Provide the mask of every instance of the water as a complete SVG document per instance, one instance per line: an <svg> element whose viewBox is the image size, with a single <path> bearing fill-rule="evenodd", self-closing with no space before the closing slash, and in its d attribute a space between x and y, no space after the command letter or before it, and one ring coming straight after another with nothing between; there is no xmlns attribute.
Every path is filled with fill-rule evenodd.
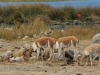
<svg viewBox="0 0 100 75"><path fill-rule="evenodd" d="M72 1L58 2L0 2L0 6L4 6L13 5L22 5L22 4L26 5L27 3L27 5L34 4L40 4L40 3L49 5L53 7L58 7L71 6L76 8L77 7L85 7L89 6L96 7L100 7L100 0L90 0L86 1Z"/></svg>
<svg viewBox="0 0 100 75"><path fill-rule="evenodd" d="M5 24L1 23L0 26L0 28L5 28L3 27L11 28L15 25L9 24Z"/></svg>
<svg viewBox="0 0 100 75"><path fill-rule="evenodd" d="M48 25L48 28L52 30L56 29L59 30L63 30L67 28L67 25Z"/></svg>

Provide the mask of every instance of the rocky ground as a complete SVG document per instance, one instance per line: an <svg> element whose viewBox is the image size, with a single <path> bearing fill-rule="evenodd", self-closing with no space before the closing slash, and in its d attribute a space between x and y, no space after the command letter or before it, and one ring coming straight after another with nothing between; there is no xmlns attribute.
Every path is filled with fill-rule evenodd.
<svg viewBox="0 0 100 75"><path fill-rule="evenodd" d="M57 62L52 62L40 61L34 62L36 61L33 61L29 62L11 62L13 63L7 62L0 62L0 75L100 75L100 66L97 66L98 62L99 61L95 61L94 64L94 66L79 66L75 65L75 62L74 64L66 65L66 62L63 61L59 62L61 61ZM32 44L32 41L31 40L17 41L19 40L15 41L8 41L1 39L0 40L0 54L1 54L8 50L12 50L19 47L24 45L25 44ZM90 44L90 40L80 40L78 51L79 50L81 51L84 50L84 48Z"/></svg>

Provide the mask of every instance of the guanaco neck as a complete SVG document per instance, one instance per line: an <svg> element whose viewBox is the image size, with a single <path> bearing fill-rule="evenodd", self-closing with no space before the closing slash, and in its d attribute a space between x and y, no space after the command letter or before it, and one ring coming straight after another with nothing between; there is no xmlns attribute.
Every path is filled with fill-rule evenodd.
<svg viewBox="0 0 100 75"><path fill-rule="evenodd" d="M81 58L79 60L81 63L85 58L85 54L83 54Z"/></svg>
<svg viewBox="0 0 100 75"><path fill-rule="evenodd" d="M32 53L33 50L31 46L30 45L29 53Z"/></svg>

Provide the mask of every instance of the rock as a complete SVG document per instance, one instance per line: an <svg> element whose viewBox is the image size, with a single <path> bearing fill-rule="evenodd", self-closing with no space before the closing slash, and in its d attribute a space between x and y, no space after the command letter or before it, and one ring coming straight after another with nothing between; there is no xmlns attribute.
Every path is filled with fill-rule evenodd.
<svg viewBox="0 0 100 75"><path fill-rule="evenodd" d="M65 22L63 23L61 24L63 25L70 25L70 22Z"/></svg>
<svg viewBox="0 0 100 75"><path fill-rule="evenodd" d="M54 53L54 57L55 61L57 59L60 61L66 60L67 62L71 60L72 62L74 57L74 52L71 50L67 50L69 51L62 51L61 55L60 55L58 59L58 53Z"/></svg>
<svg viewBox="0 0 100 75"><path fill-rule="evenodd" d="M47 70L44 71L47 72Z"/></svg>
<svg viewBox="0 0 100 75"><path fill-rule="evenodd" d="M1 49L3 47L1 46L0 46Z"/></svg>
<svg viewBox="0 0 100 75"><path fill-rule="evenodd" d="M79 74L75 74L78 75L83 75L81 73L77 73Z"/></svg>
<svg viewBox="0 0 100 75"><path fill-rule="evenodd" d="M99 33L95 35L94 35L91 41L91 44L95 43L99 43L100 45L100 33Z"/></svg>
<svg viewBox="0 0 100 75"><path fill-rule="evenodd" d="M14 47L14 49L20 49L20 47L16 47L18 46Z"/></svg>
<svg viewBox="0 0 100 75"><path fill-rule="evenodd" d="M74 57L74 52L71 50L67 50L69 51L65 51L65 57L71 59L75 58Z"/></svg>
<svg viewBox="0 0 100 75"><path fill-rule="evenodd" d="M59 22L54 22L53 25L61 25L61 23Z"/></svg>
<svg viewBox="0 0 100 75"><path fill-rule="evenodd" d="M35 33L33 36L34 40L35 39L39 38L39 35L38 37Z"/></svg>
<svg viewBox="0 0 100 75"><path fill-rule="evenodd" d="M21 39L24 40L25 40L29 38L29 36L23 36L25 37Z"/></svg>
<svg viewBox="0 0 100 75"><path fill-rule="evenodd" d="M27 44L24 44L23 47L25 50L25 51L29 50L31 45Z"/></svg>
<svg viewBox="0 0 100 75"><path fill-rule="evenodd" d="M65 51L65 55L67 64L73 64L74 52L71 50L67 50L69 51Z"/></svg>

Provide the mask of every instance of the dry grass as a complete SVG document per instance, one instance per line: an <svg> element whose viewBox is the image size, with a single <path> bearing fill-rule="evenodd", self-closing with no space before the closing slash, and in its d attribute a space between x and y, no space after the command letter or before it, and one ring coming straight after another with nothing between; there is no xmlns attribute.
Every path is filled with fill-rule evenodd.
<svg viewBox="0 0 100 75"><path fill-rule="evenodd" d="M22 25L18 27L17 26L16 24L13 28L13 30L9 30L2 28L4 29L0 29L0 36L1 34L0 38L6 39L9 40L20 39L24 37L25 36L30 36L28 37L33 38L34 33L35 34L38 35L42 32L44 32L49 28L47 27L45 22L39 18L36 18L33 22L33 23L28 24L30 25ZM53 30L52 34L51 32L51 37L53 37L57 39L60 37L67 36L75 36L79 38L81 40L86 40L90 39L96 34L100 32L100 30L98 28L94 27L84 27L86 28L78 27L68 27L70 28L66 28L64 31L58 30L57 29Z"/></svg>
<svg viewBox="0 0 100 75"><path fill-rule="evenodd" d="M25 36L30 36L28 37L33 38L34 33L35 34L38 35L42 32L45 32L48 28L47 26L49 22L47 22L48 18L47 18L42 15L38 16L40 15L37 16L33 19L30 21L29 22L27 25L23 25L19 22L14 20L14 23L13 30L11 30L5 29L6 24L3 28L0 29L0 38L6 39L9 40L20 39L24 37ZM56 39L60 37L73 35L74 36L78 37L80 39L89 39L93 37L93 35L94 35L100 32L100 30L98 28L94 27L88 27L82 28L81 26L71 27L70 26L66 28L65 31L62 32L62 31L55 29L51 35L52 37L56 38ZM49 7L45 7L45 5L39 5L35 5L34 8L37 9L39 8L41 11L40 6L42 7L42 6L44 7L42 8L47 10L49 8L53 10L51 12L47 11L45 11L50 13L48 13L54 20L55 15L56 17L55 19L57 20L62 18L63 19L64 19L63 16L62 12L63 13L65 12L61 11L64 9L57 8L59 9L54 9ZM65 11L69 10L69 13L74 11L74 9L70 7L66 8L68 7L65 7L64 10ZM14 16L16 17L18 16L21 17L21 13L20 12L16 12L17 15ZM14 10L14 8L10 7L9 7L4 10L7 10L8 8L11 9L13 12ZM92 17L99 18L97 17L96 16L92 14ZM57 17L58 16L61 18L56 19ZM28 9L31 9L29 8L33 6L31 6L30 5ZM23 8L21 7L23 6L19 7L17 8ZM56 14L59 12L60 12L60 14ZM87 8L90 9L92 10L92 8ZM25 10L23 9L24 11L22 12L25 12ZM12 13L10 12L12 11L8 12L8 13ZM96 8L95 10L97 10ZM62 16L59 16L60 15Z"/></svg>
<svg viewBox="0 0 100 75"><path fill-rule="evenodd" d="M28 25L22 25L16 24L13 28L13 30L10 30L3 28L0 29L0 36L1 34L0 38L7 39L7 40L11 40L15 39L22 38L25 36L33 37L33 34L37 34L37 36L40 32L44 31L43 32L47 29L47 27L44 21L43 22L40 18L36 18L33 22Z"/></svg>
<svg viewBox="0 0 100 75"><path fill-rule="evenodd" d="M92 27L84 28L78 27L72 28L74 27L70 27L68 28L64 31L56 30L55 29L53 33L54 34L50 35L56 38L62 37L65 36L75 36L79 38L81 40L85 40L90 39L96 34L100 32L100 30L94 27L90 28Z"/></svg>

